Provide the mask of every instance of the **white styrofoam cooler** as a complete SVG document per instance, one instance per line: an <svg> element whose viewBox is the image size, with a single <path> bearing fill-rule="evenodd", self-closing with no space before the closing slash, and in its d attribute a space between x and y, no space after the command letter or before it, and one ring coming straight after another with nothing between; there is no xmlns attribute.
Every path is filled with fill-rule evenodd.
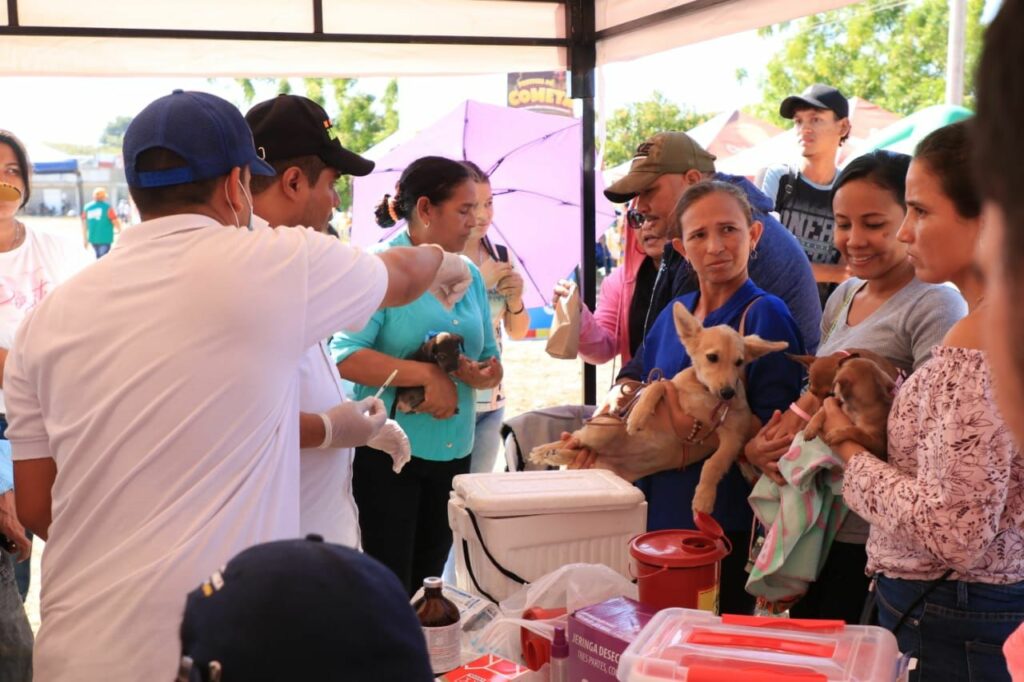
<svg viewBox="0 0 1024 682"><path fill-rule="evenodd" d="M483 544L502 567L528 581L533 581L564 565L572 563L600 563L629 578L628 544L631 538L645 531L647 507L643 492L607 470L577 470L466 474L455 476L448 511L456 557L457 584L459 588L479 594L485 592L495 599L502 600L521 586L502 574L484 552ZM464 538L468 544L469 562L479 588L470 577L463 547ZM479 527L479 536L467 510L472 510Z"/></svg>

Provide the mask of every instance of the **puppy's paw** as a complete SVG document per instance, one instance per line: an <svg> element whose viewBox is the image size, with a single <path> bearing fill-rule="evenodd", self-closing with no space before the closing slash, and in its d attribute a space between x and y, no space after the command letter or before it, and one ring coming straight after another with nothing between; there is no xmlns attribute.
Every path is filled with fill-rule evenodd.
<svg viewBox="0 0 1024 682"><path fill-rule="evenodd" d="M628 435L632 436L639 432L644 430L650 417L649 413L642 412L638 409L634 409L629 415L626 422L626 430Z"/></svg>
<svg viewBox="0 0 1024 682"><path fill-rule="evenodd" d="M535 464L554 466L559 466L571 463L574 459L578 451L562 448L560 442L556 442L535 447L528 456L528 460Z"/></svg>
<svg viewBox="0 0 1024 682"><path fill-rule="evenodd" d="M698 485L693 498L692 509L695 512L702 512L710 515L714 507L716 495L716 491L705 486Z"/></svg>

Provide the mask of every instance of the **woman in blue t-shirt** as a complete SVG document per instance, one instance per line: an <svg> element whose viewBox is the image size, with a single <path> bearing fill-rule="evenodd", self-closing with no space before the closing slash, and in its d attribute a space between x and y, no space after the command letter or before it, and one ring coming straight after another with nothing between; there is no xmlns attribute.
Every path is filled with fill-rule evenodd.
<svg viewBox="0 0 1024 682"><path fill-rule="evenodd" d="M676 298L707 327L723 324L767 340L788 342L790 353L804 353L804 341L784 301L758 288L748 277L748 259L757 257L757 245L763 226L752 218L752 210L744 193L731 184L711 180L691 186L681 198L675 210L682 237L673 240L674 247L686 259L698 278L699 290ZM713 515L725 531L735 550L723 560L720 599L722 613L750 613L754 600L745 592L747 551L753 514L747 500L751 488L734 465L719 485ZM648 530L695 527L690 506L704 463L678 471L664 471L637 481L648 500ZM747 397L753 413L763 423L777 409L783 409L799 396L804 370L780 353L773 353L751 362L747 371ZM670 305L663 310L640 348L641 368L637 376L619 378L643 379L656 367L668 378L692 365L690 358L677 337Z"/></svg>

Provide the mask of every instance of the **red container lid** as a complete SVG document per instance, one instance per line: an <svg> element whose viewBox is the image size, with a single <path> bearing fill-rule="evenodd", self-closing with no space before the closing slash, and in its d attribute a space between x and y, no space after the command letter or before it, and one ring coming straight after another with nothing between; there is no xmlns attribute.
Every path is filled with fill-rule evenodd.
<svg viewBox="0 0 1024 682"><path fill-rule="evenodd" d="M718 561L730 553L731 549L724 538L724 533L718 523L707 514L697 513L694 518L699 530L670 529L650 532L635 537L630 544L630 555L638 560L654 566L670 568L685 568L702 566Z"/></svg>

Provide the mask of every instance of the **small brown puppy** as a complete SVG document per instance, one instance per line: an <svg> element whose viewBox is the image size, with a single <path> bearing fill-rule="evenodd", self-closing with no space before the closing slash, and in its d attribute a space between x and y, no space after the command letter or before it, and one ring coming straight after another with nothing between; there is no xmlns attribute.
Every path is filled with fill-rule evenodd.
<svg viewBox="0 0 1024 682"><path fill-rule="evenodd" d="M449 373L455 372L458 368L464 338L459 335L447 332L440 332L423 343L417 351L407 359L423 362L432 362L437 364L444 372ZM396 388L396 408L403 413L416 413L425 398L425 388L421 386Z"/></svg>
<svg viewBox="0 0 1024 682"><path fill-rule="evenodd" d="M627 417L604 413L596 416L572 435L584 446L597 454L595 467L611 470L629 482L662 470L681 468L711 456L704 465L691 505L695 511L711 513L717 493L717 486L737 457L750 436L752 414L747 402L743 380L746 365L753 360L774 351L784 350L788 343L767 341L755 335L742 336L726 324L706 328L679 302L672 307L676 331L694 364L668 380L657 381L643 387ZM566 448L563 440L535 447L529 457L532 462L558 465L571 463L579 451ZM703 426L690 433L680 433L678 425L687 415L698 419ZM717 449L703 442L712 432L718 435Z"/></svg>
<svg viewBox="0 0 1024 682"><path fill-rule="evenodd" d="M852 356L841 362L836 372L832 393L839 402L843 411L854 424L824 433L821 438L832 447L845 440L853 440L881 459L887 459L887 419L894 397L895 383L889 374L874 361L866 358ZM824 423L825 411L822 407L812 418L804 430L804 438L809 440L819 436Z"/></svg>
<svg viewBox="0 0 1024 682"><path fill-rule="evenodd" d="M826 356L802 355L787 354L788 358L802 364L808 368L808 391L821 400L829 396L833 391L837 371L842 363L853 358L865 358L872 361L881 368L895 381L899 375L899 371L889 360L878 354L865 349L853 348L843 351L838 351Z"/></svg>

